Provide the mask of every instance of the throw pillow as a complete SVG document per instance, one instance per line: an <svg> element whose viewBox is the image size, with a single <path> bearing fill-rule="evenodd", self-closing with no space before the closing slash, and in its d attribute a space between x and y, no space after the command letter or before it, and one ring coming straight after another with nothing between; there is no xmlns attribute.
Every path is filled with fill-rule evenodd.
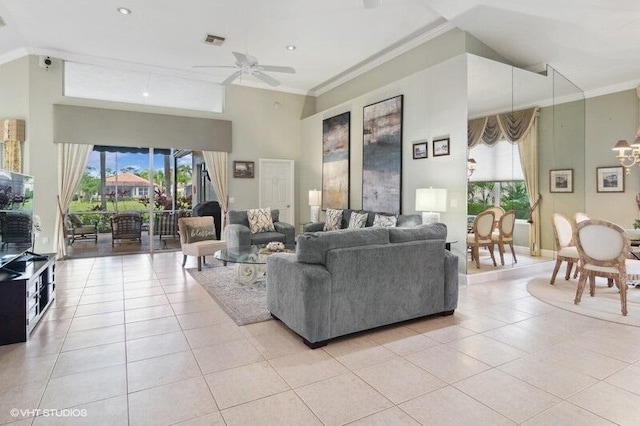
<svg viewBox="0 0 640 426"><path fill-rule="evenodd" d="M368 215L367 213L360 213L352 212L349 222L348 228L364 228L366 225L366 223Z"/></svg>
<svg viewBox="0 0 640 426"><path fill-rule="evenodd" d="M395 227L397 222L397 217L395 216L383 215L379 214L375 214L374 221L372 226L375 227Z"/></svg>
<svg viewBox="0 0 640 426"><path fill-rule="evenodd" d="M325 215L325 222L323 230L325 231L338 230L342 228L340 228L343 212L343 210L339 209L327 209Z"/></svg>
<svg viewBox="0 0 640 426"><path fill-rule="evenodd" d="M214 226L191 226L187 225L185 228L185 233L186 243L193 243L199 241L211 240L216 239L216 234Z"/></svg>
<svg viewBox="0 0 640 426"><path fill-rule="evenodd" d="M262 209L253 209L247 211L247 215L251 234L255 234L265 232L274 232L275 228L272 220L271 209L269 208Z"/></svg>

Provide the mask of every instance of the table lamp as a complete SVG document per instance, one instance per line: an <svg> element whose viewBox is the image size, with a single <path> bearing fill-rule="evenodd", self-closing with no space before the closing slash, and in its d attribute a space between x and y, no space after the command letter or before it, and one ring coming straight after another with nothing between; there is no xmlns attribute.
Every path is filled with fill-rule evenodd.
<svg viewBox="0 0 640 426"><path fill-rule="evenodd" d="M321 203L321 191L313 189L309 191L309 195L310 217L310 222L318 222L319 218L319 211Z"/></svg>
<svg viewBox="0 0 640 426"><path fill-rule="evenodd" d="M422 212L422 220L423 224L439 222L440 220L440 212L446 212L447 196L447 190L440 188L418 188L416 191L416 203L415 210Z"/></svg>

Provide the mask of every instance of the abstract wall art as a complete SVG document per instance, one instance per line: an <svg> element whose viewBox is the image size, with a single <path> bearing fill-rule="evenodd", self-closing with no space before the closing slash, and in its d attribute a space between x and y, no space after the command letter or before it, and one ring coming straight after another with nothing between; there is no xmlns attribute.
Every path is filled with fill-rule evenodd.
<svg viewBox="0 0 640 426"><path fill-rule="evenodd" d="M402 155L402 136L403 96L401 95L373 104L363 107L363 149L362 208L366 210L396 214L401 214Z"/></svg>
<svg viewBox="0 0 640 426"><path fill-rule="evenodd" d="M345 209L349 208L349 201L350 133L350 112L346 112L339 115L323 120L323 144L322 189L322 209Z"/></svg>

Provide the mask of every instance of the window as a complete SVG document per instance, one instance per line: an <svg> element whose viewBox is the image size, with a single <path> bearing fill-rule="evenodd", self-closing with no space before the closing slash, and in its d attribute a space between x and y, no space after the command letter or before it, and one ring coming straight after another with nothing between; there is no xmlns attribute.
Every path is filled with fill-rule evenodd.
<svg viewBox="0 0 640 426"><path fill-rule="evenodd" d="M79 213L85 222L98 222L101 231L107 231L109 227L109 218L112 213L134 211L142 212L144 222L149 223L149 206L151 202L156 211L177 210L186 211L191 210L191 178L192 160L190 152L183 152L179 157L174 155L174 150L166 149L155 149L151 160L152 166L150 171L150 150L146 148L138 148L103 146L95 146L89 157L82 179L69 209L70 213Z"/></svg>
<svg viewBox="0 0 640 426"><path fill-rule="evenodd" d="M485 144L479 144L469 150L469 158L473 158L476 163L476 167L469 179L468 188L468 215L476 215L491 206L500 206L506 210L516 210L516 219L528 219L530 212L529 200L520 161L518 144L512 144L504 140L491 147Z"/></svg>

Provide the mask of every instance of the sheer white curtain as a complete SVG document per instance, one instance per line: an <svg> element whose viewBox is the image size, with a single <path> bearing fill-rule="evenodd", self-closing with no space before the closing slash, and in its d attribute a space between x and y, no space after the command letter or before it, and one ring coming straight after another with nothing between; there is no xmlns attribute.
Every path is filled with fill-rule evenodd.
<svg viewBox="0 0 640 426"><path fill-rule="evenodd" d="M221 230L224 230L226 225L228 208L228 156L227 152L213 151L203 151L204 160L215 192L222 211L221 219L222 217Z"/></svg>
<svg viewBox="0 0 640 426"><path fill-rule="evenodd" d="M75 144L59 143L58 148L58 211L56 217L56 227L57 259L66 256L66 247L64 225L64 218L76 189L82 178L89 155L93 149L93 145L85 144Z"/></svg>

